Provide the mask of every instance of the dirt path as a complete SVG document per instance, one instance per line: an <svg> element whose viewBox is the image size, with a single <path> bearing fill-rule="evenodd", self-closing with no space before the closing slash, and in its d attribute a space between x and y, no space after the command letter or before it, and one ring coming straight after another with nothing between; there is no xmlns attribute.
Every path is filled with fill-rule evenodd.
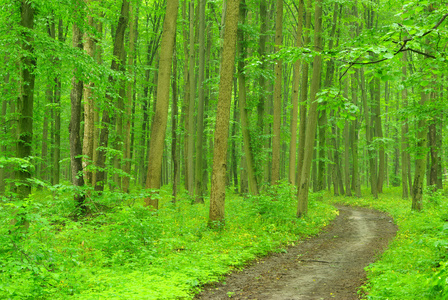
<svg viewBox="0 0 448 300"><path fill-rule="evenodd" d="M240 272L236 272L228 276L225 280L225 284L218 284L208 288L195 299L230 299L257 299L282 300L305 299L358 299L357 290L363 283L365 279L364 267L373 262L395 235L397 228L390 217L383 213L363 208L356 208L344 206L336 206L340 211L339 216L318 237L312 238L287 249L287 253L277 254L258 260Z"/></svg>

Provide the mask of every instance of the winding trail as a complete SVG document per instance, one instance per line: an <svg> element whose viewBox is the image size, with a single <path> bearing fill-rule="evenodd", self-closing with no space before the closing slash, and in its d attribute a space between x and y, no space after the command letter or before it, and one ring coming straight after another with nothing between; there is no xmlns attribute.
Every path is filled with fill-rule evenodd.
<svg viewBox="0 0 448 300"><path fill-rule="evenodd" d="M359 208L344 206L337 206L340 215L318 236L304 241L295 246L287 248L287 253L275 254L256 261L242 271L233 273L227 277L224 284L218 284L207 288L194 299L230 299L259 299L275 300L318 299L358 299L357 290L365 280L365 267L374 261L377 256L386 248L388 243L396 235L397 227L389 216L381 212L364 208Z"/></svg>

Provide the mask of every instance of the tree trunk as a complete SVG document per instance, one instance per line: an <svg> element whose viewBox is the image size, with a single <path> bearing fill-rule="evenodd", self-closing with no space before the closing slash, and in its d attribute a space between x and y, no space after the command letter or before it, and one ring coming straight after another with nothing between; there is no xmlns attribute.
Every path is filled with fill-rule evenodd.
<svg viewBox="0 0 448 300"><path fill-rule="evenodd" d="M423 207L423 190L424 180L426 169L426 157L427 135L428 129L424 117L421 117L418 123L418 129L416 139L417 139L416 152L415 167L415 171L413 183L412 188L412 210L421 211ZM420 106L423 107L428 99L429 95L425 92L421 92Z"/></svg>
<svg viewBox="0 0 448 300"><path fill-rule="evenodd" d="M195 84L195 77L194 66L195 58L194 51L195 53L194 44L194 0L191 0L190 3L189 13L190 21L189 44L189 93L188 118L188 131L187 154L187 166L188 182L187 189L191 198L194 196L194 186L195 182L194 165L194 125L195 97L196 93Z"/></svg>
<svg viewBox="0 0 448 300"><path fill-rule="evenodd" d="M224 224L225 216L224 210L225 206L225 188L226 166L229 125L233 75L236 47L239 4L239 0L227 0L227 10L225 20L225 26L224 41L220 75L219 91L214 143L214 148L210 203L209 218L208 223L210 227L216 227Z"/></svg>
<svg viewBox="0 0 448 300"><path fill-rule="evenodd" d="M81 154L82 156L81 125L81 119L83 82L76 77L77 70L76 67L73 73L71 95L70 93L71 105L71 114L69 131L70 133L70 155L72 179L72 183L76 188L74 198L78 211L78 215L84 215L86 211L85 198L84 191L81 189L84 185L82 162ZM76 23L73 26L73 30L72 39L74 48L83 49L82 40L82 32Z"/></svg>
<svg viewBox="0 0 448 300"><path fill-rule="evenodd" d="M132 108L134 107L133 100L134 92L133 88L134 82L127 82L126 89L126 101L125 128L125 132L124 149L123 160L124 162L123 171L128 174L122 180L122 190L125 194L129 192L129 186L131 167L131 148L132 144L131 137L131 123L133 116ZM131 17L129 40L129 52L127 64L128 72L131 78L134 78L134 60L136 55L135 50L135 46L137 42L138 29L138 18L139 12L138 7L135 13L135 19L133 19L133 9L130 8L130 19Z"/></svg>
<svg viewBox="0 0 448 300"><path fill-rule="evenodd" d="M301 98L299 108L300 119L299 128L298 150L297 163L297 168L296 185L299 186L301 179L301 175L303 166L305 137L307 118L308 77L309 69L309 64L304 61L303 64L302 71ZM305 47L309 46L310 40L311 16L312 3L311 0L308 0L305 10L305 17L304 40L304 45Z"/></svg>
<svg viewBox="0 0 448 300"><path fill-rule="evenodd" d="M320 87L321 63L321 56L317 54L314 58L313 67L313 72L310 93L310 106L307 120L304 149L305 151L301 176L301 181L298 187L298 205L297 216L300 217L307 215L308 209L308 191L310 178L310 174L313 155L313 147L314 145L317 121L317 108L318 104L316 100L316 95ZM322 40L321 36L322 28L322 0L317 0L315 4L315 20L314 43L314 51L321 51L322 47Z"/></svg>
<svg viewBox="0 0 448 300"><path fill-rule="evenodd" d="M295 185L296 169L297 140L298 107L298 103L300 83L300 69L301 61L297 59L294 64L293 79L291 100L292 106L290 134L291 138L290 142L289 157L289 174L288 178L290 184ZM297 25L296 37L295 42L297 49L302 47L303 16L304 12L304 0L299 0L298 20Z"/></svg>
<svg viewBox="0 0 448 300"><path fill-rule="evenodd" d="M21 63L22 67L21 74L21 93L18 104L18 139L16 148L17 152L17 158L26 160L30 159L32 149L33 127L33 114L34 92L35 76L34 72L36 65L36 61L33 54L34 50L32 32L34 28L34 5L28 1L23 0L21 6L21 25L29 31L21 32L24 39L21 48L26 55L21 56ZM30 161L26 166L22 166L16 173L15 177L16 181L16 192L19 199L25 199L31 192L31 185L28 180L31 178L32 168Z"/></svg>
<svg viewBox="0 0 448 300"><path fill-rule="evenodd" d="M166 13L164 21L160 52L159 73L157 87L157 95L156 110L151 129L151 142L149 150L148 170L145 189L159 189L161 182L162 161L167 123L169 100L170 81L175 38L176 32L176 26L178 10L178 0L167 0ZM150 196L145 199L145 206L150 206L155 209L158 209L158 197L152 197Z"/></svg>
<svg viewBox="0 0 448 300"><path fill-rule="evenodd" d="M172 138L171 155L172 159L173 183L173 191L172 189L173 202L176 202L177 200L178 185L180 180L180 167L178 145L178 137L177 133L178 121L178 107L177 84L177 58L176 51L174 51L173 58L173 64L172 71L173 69L172 92L172 113L171 118L172 124L171 128L172 130L171 134Z"/></svg>
<svg viewBox="0 0 448 300"><path fill-rule="evenodd" d="M370 178L371 192L374 198L378 198L378 193L377 189L378 185L376 177L376 169L375 162L376 158L374 152L372 148L372 138L371 119L369 116L369 111L370 111L369 107L367 103L367 99L365 83L364 75L364 71L362 68L359 73L360 77L361 93L362 97L362 101L364 109L364 116L366 127L366 142L370 171Z"/></svg>
<svg viewBox="0 0 448 300"><path fill-rule="evenodd" d="M204 203L203 194L203 174L204 170L203 165L203 147L204 125L204 102L205 64L205 16L206 0L200 0L199 5L199 75L198 79L199 83L199 93L197 113L197 131L195 173L195 203Z"/></svg>
<svg viewBox="0 0 448 300"><path fill-rule="evenodd" d="M384 148L385 146L383 141L383 133L381 115L380 91L381 82L379 78L375 78L375 107L374 111L375 119L375 133L376 137L380 140L379 144L378 157L379 155L378 164L378 176L377 181L378 179L377 187L378 193L383 193L383 186L385 178L385 152Z"/></svg>
<svg viewBox="0 0 448 300"><path fill-rule="evenodd" d="M273 118L273 130L272 153L272 162L271 181L271 185L276 185L280 178L280 166L281 122L281 112L282 90L281 92L282 84L282 60L277 60L274 67L275 79L274 91ZM277 0L277 8L275 24L275 46L274 51L278 52L282 44L283 12L283 0Z"/></svg>
<svg viewBox="0 0 448 300"><path fill-rule="evenodd" d="M406 119L402 121L401 128L401 149L402 171L402 199L408 199L409 193L408 181L410 170L410 162L409 157L407 152L408 145L407 141L408 127L408 120ZM407 76L406 64L407 62L407 52L403 52L402 61L403 61L402 74L403 75L402 79L405 80ZM407 107L407 97L408 97L406 88L404 88L401 93L402 101L402 107Z"/></svg>
<svg viewBox="0 0 448 300"><path fill-rule="evenodd" d="M352 121L350 129L350 140L352 151L353 170L352 177L352 181L353 189L355 193L358 198L362 197L359 171L358 154L358 123L357 119L353 120ZM356 78L354 74L351 77L352 102L356 107L358 104L358 97L356 83Z"/></svg>
<svg viewBox="0 0 448 300"><path fill-rule="evenodd" d="M238 51L240 58L238 61L238 96L241 125L243 139L244 159L245 170L247 170L247 176L250 192L253 195L259 195L258 186L255 174L255 169L250 138L248 119L248 114L246 108L246 77L244 73L246 53L244 30L240 29L238 31ZM242 0L240 4L239 15L240 22L243 26L246 21L246 15L247 9L245 0Z"/></svg>
<svg viewBox="0 0 448 300"><path fill-rule="evenodd" d="M106 180L106 172L105 168L106 154L106 149L108 146L109 132L109 128L111 120L111 112L107 108L103 111L102 122L103 127L101 130L99 144L101 148L98 152L98 157L96 163L96 167L99 168L96 176L95 191L103 191ZM116 30L113 53L114 59L112 59L111 68L112 71L116 71L120 69L119 63L116 62L122 60L122 54L124 50L124 38L125 30L128 24L129 16L129 0L123 0L121 12ZM106 97L111 104L114 100L112 94L115 94L111 91L106 93ZM109 76L110 89L113 89L115 80L113 76Z"/></svg>

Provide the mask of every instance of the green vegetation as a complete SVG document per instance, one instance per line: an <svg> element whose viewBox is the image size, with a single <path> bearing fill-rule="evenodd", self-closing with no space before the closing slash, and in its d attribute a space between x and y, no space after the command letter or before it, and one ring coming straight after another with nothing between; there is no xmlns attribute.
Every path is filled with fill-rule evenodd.
<svg viewBox="0 0 448 300"><path fill-rule="evenodd" d="M420 213L410 210L410 201L401 199L399 187L388 190L377 199L366 197L361 199L344 197L338 197L328 198L330 203L341 203L358 206L364 206L388 212L394 219L399 228L397 236L379 260L367 268L368 282L362 287L361 291L367 294L367 299L448 299L448 198L440 192L429 192L424 200L424 208Z"/></svg>
<svg viewBox="0 0 448 300"><path fill-rule="evenodd" d="M29 200L4 203L0 208L0 299L64 299L68 297L75 299L164 299L191 298L204 283L217 281L234 268L239 268L249 261L273 251L284 251L282 247L304 237L316 234L336 216L337 211L328 204L311 200L309 217L300 220L295 217L296 204L291 199L290 188L286 184L275 188L263 196L243 198L228 191L226 206L227 215L225 228L214 230L207 228L207 205L194 205L185 200L172 204L166 190L161 192L161 207L156 213L141 206L141 199L144 195L130 195L106 192L91 205L92 214L76 223L69 218L75 208L71 192L44 191L33 193ZM13 211L19 216L26 216L27 220L20 219L12 226ZM24 228L25 221L29 221L29 229ZM269 194L276 195L275 202Z"/></svg>

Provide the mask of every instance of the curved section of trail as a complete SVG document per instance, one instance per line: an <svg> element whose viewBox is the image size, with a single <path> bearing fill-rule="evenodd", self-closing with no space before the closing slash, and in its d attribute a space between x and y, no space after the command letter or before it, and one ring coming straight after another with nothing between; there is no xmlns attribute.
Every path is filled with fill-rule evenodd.
<svg viewBox="0 0 448 300"><path fill-rule="evenodd" d="M375 260L380 253L385 249L388 243L396 235L397 227L389 216L381 212L364 208L359 208L344 206L337 206L340 215L318 236L304 241L293 247L287 248L287 253L275 254L257 261L240 272L233 273L226 278L226 285L220 284L208 288L196 297L196 299L248 299L290 300L301 299L358 299L357 290L363 283L365 279L364 268Z"/></svg>

